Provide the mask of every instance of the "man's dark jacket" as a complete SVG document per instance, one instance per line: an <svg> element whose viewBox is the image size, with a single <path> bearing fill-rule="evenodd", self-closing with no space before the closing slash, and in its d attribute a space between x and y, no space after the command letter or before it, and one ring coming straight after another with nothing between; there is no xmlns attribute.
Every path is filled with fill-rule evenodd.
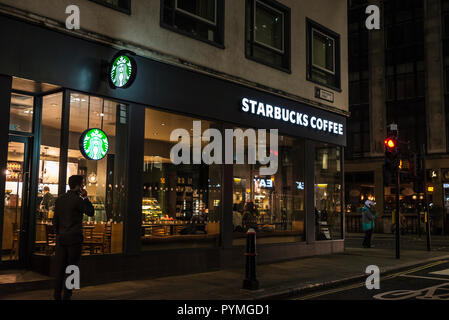
<svg viewBox="0 0 449 320"><path fill-rule="evenodd" d="M83 214L90 216L94 216L94 209L92 204L86 197L85 199L81 198L77 192L73 191L68 191L68 192L58 197L55 204L55 209L54 224L56 229L57 241L62 245L68 246L69 245L79 244L83 242L83 237L82 224Z"/></svg>

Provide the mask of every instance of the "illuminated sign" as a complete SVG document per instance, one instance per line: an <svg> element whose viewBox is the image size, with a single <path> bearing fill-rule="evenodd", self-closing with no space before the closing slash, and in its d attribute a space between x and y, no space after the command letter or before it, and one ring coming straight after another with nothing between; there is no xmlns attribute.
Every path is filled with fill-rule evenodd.
<svg viewBox="0 0 449 320"><path fill-rule="evenodd" d="M311 115L302 113L292 110L287 109L282 107L274 106L246 98L242 98L241 103L241 111L255 115L282 121L307 128L310 128L314 130L336 135L343 136L344 134L344 127L342 123L339 123Z"/></svg>
<svg viewBox="0 0 449 320"><path fill-rule="evenodd" d="M259 188L273 188L273 181L270 179L254 179L254 181Z"/></svg>
<svg viewBox="0 0 449 320"><path fill-rule="evenodd" d="M296 182L297 186L297 190L304 190L305 188L305 183L303 182Z"/></svg>
<svg viewBox="0 0 449 320"><path fill-rule="evenodd" d="M101 160L106 156L109 149L109 141L107 136L105 132L100 129L95 128L93 129L89 129L83 132L80 138L79 144L80 150L82 154L86 159L91 160Z"/></svg>
<svg viewBox="0 0 449 320"><path fill-rule="evenodd" d="M126 88L132 85L136 77L137 73L137 66L135 61L133 57L135 54L129 51L121 51L115 55L109 66L109 82L112 88Z"/></svg>

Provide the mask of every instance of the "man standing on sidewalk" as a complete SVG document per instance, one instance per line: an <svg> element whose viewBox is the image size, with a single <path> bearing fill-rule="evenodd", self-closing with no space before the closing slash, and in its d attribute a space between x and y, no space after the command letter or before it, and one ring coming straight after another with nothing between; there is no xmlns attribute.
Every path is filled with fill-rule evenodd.
<svg viewBox="0 0 449 320"><path fill-rule="evenodd" d="M376 217L376 213L374 212L373 208L376 204L372 201L368 200L365 202L365 206L362 209L362 224L363 230L365 233L365 235L363 243L363 247L366 248L371 248L371 239L375 224L374 221Z"/></svg>
<svg viewBox="0 0 449 320"><path fill-rule="evenodd" d="M61 294L63 290L62 300L71 300L72 291L65 287L66 270L67 266L72 265L78 266L81 257L83 238L82 224L83 214L90 216L94 216L94 208L87 196L87 192L84 188L84 180L83 176L77 175L69 177L69 184L70 190L66 193L58 197L55 204L55 215L54 220L56 232L56 263L57 269L56 282L54 296L55 300L61 300Z"/></svg>

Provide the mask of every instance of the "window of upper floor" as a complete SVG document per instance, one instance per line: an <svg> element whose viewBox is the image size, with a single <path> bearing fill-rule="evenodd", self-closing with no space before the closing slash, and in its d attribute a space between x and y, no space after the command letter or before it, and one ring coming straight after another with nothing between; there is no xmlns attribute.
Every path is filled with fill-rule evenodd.
<svg viewBox="0 0 449 320"><path fill-rule="evenodd" d="M330 88L334 90L341 91L341 81L340 50L340 36L336 33L307 18L307 80Z"/></svg>
<svg viewBox="0 0 449 320"><path fill-rule="evenodd" d="M246 0L246 39L245 54L247 58L252 60L289 73L291 72L290 47L290 9L276 1L270 0Z"/></svg>
<svg viewBox="0 0 449 320"><path fill-rule="evenodd" d="M219 47L224 48L224 0L161 0L161 26L168 29L196 39Z"/></svg>
<svg viewBox="0 0 449 320"><path fill-rule="evenodd" d="M125 13L130 14L131 12L131 0L89 0L91 1L108 7Z"/></svg>

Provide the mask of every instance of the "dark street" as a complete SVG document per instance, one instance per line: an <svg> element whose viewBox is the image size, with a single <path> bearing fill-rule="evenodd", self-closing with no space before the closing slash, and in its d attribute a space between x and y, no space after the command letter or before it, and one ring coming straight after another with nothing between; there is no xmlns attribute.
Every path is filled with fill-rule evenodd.
<svg viewBox="0 0 449 320"><path fill-rule="evenodd" d="M380 290L368 290L363 282L352 285L344 286L333 289L320 291L306 295L292 298L296 300L407 300L411 299L432 300L449 300L449 260L441 260L432 263L417 267L412 268L380 278Z"/></svg>

